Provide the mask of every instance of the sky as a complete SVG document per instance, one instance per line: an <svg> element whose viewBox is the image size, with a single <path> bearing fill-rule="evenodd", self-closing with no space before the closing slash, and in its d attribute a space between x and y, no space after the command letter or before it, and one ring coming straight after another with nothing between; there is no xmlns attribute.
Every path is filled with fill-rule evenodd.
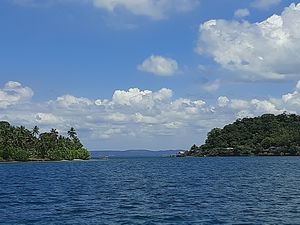
<svg viewBox="0 0 300 225"><path fill-rule="evenodd" d="M8 121L15 126L24 125L29 128L38 125L43 132L56 127L63 136L70 127L75 127L84 145L91 150L107 150L144 149L155 150L178 149L188 149L194 144L200 145L204 142L207 134L212 128L221 127L240 118L257 116L267 113L300 113L300 1L283 0L101 0L1 0L0 5L0 120Z"/></svg>

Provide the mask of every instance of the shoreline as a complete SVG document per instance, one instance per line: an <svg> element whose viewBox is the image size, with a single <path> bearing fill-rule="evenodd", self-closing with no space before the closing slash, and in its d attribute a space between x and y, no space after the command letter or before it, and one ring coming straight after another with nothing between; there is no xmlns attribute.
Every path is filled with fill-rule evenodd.
<svg viewBox="0 0 300 225"><path fill-rule="evenodd" d="M24 161L8 160L0 160L0 164L4 164L17 163L29 163L34 162L39 163L44 162L42 163L53 162L75 162L90 161L90 159L86 160L81 159L65 160L45 160L39 159L37 160L30 160Z"/></svg>
<svg viewBox="0 0 300 225"><path fill-rule="evenodd" d="M204 156L179 156L159 157L154 157L157 158L252 158L256 157L261 158L271 157L274 158L279 157L277 158L288 157L300 157L300 155L235 155L237 156L231 155L227 155L211 156L208 155ZM80 159L76 159L74 160L39 160L19 161L8 161L0 160L0 164L10 164L29 163L57 163L70 162L68 163L75 162L82 162L101 161L105 161L107 160L95 159L82 160ZM133 157L129 157L127 158L131 158ZM138 158L140 157L136 157L134 158ZM151 158L153 157L148 157Z"/></svg>
<svg viewBox="0 0 300 225"><path fill-rule="evenodd" d="M225 158L230 157L300 157L300 155L274 155L270 154L270 155L259 154L257 155L197 155L180 155L174 156L177 158L190 158L188 157L195 158L210 158L221 157Z"/></svg>

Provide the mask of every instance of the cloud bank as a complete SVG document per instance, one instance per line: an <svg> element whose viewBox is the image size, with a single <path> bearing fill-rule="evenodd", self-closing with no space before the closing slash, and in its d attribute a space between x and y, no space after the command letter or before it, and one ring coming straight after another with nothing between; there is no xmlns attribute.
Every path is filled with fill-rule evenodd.
<svg viewBox="0 0 300 225"><path fill-rule="evenodd" d="M300 81L291 92L282 94L281 98L269 98L237 99L222 95L208 104L205 99L175 98L172 90L165 88L155 91L132 88L128 90L116 90L112 95L111 99L92 99L67 95L60 96L55 99L44 102L32 102L33 90L17 82L10 81L0 90L0 120L6 120L17 125L25 125L30 128L37 124L43 130L48 130L53 127L59 130L66 130L73 126L79 129L82 140L88 143L94 143L94 148L100 147L104 141L108 146L116 146L120 148L124 146L136 146L138 142L143 148L149 148L154 145L153 141L156 140L158 145L165 147L189 148L192 143L201 143L205 138L208 131L215 127L221 127L225 124L231 122L240 117L260 115L264 113L271 113L278 114L286 111L292 113L300 113ZM151 139L151 143L146 142Z"/></svg>

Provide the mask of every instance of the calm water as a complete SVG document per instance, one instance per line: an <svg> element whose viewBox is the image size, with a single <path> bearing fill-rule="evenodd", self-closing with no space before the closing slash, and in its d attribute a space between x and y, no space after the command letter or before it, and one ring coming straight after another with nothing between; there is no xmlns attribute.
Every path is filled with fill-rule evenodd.
<svg viewBox="0 0 300 225"><path fill-rule="evenodd" d="M152 224L300 224L300 157L250 157L248 158L168 158L122 159L110 159L106 161L39 163L28 163L0 164L0 224L50 225L55 224Z"/></svg>

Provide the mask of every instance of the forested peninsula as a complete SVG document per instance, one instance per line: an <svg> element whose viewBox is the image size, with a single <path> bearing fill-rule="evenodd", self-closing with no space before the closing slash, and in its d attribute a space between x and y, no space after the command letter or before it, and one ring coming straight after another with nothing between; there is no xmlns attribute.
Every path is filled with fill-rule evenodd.
<svg viewBox="0 0 300 225"><path fill-rule="evenodd" d="M51 132L39 133L39 128L36 126L31 130L26 129L24 126L16 127L18 126L11 126L7 121L0 121L0 161L47 161L70 160L79 159L86 160L90 158L90 154L88 150L84 148L80 141L74 128L71 128L68 132L68 137L60 135L56 129L51 129Z"/></svg>
<svg viewBox="0 0 300 225"><path fill-rule="evenodd" d="M282 113L281 115L265 114L259 117L238 119L234 123L224 126L224 128L215 128L210 131L204 144L200 146L193 145L190 150L178 155L181 156L197 156L201 157L210 156L284 156L300 156L300 115Z"/></svg>

